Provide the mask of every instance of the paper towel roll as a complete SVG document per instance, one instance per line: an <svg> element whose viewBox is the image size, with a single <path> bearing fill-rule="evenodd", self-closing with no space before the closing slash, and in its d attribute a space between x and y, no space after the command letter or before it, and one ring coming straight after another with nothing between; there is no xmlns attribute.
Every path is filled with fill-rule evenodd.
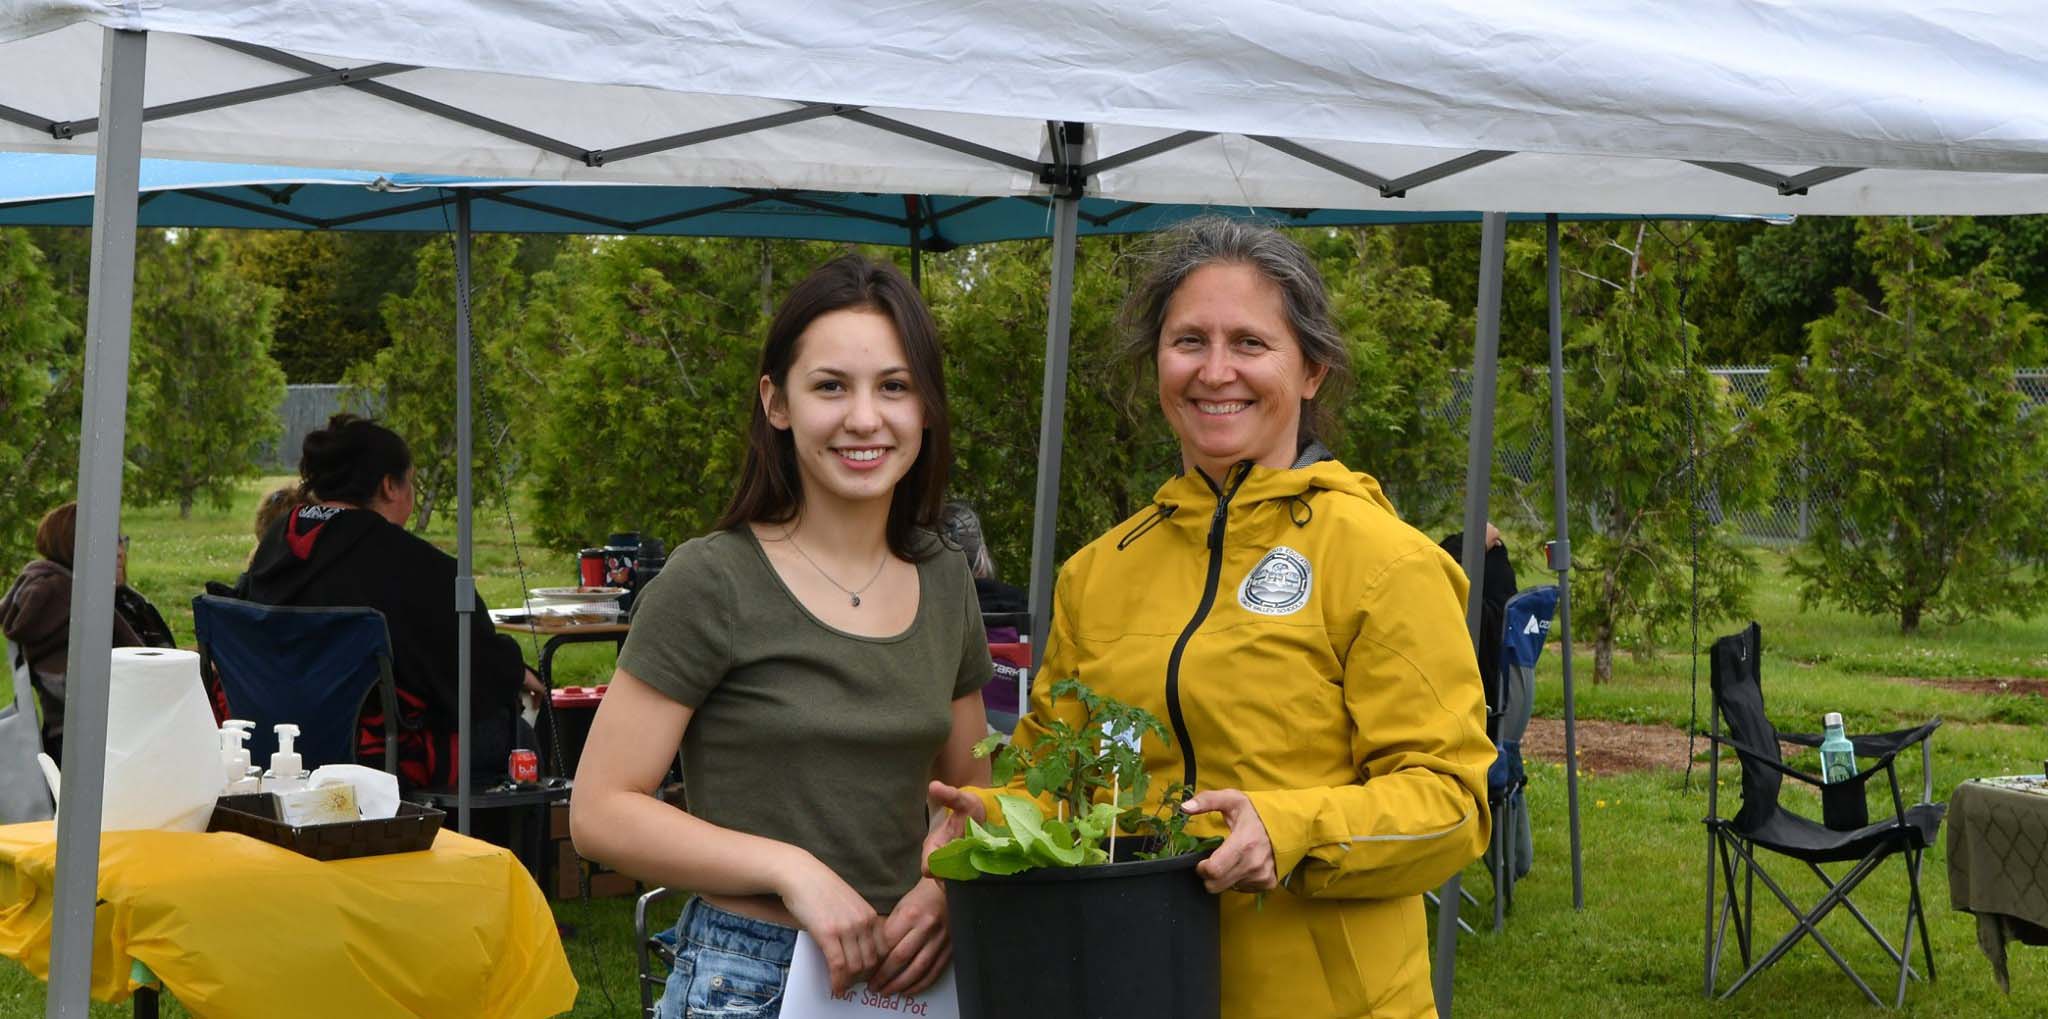
<svg viewBox="0 0 2048 1019"><path fill-rule="evenodd" d="M157 829L204 832L222 785L218 733L200 678L200 659L196 653L176 649L116 648L112 653L102 830Z"/></svg>

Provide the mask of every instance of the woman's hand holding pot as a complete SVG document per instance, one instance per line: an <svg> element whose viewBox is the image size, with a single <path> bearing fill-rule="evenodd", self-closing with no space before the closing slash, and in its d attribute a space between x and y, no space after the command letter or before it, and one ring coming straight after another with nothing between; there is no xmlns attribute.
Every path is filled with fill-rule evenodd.
<svg viewBox="0 0 2048 1019"><path fill-rule="evenodd" d="M922 859L927 861L932 851L965 835L967 819L986 822L986 807L980 797L959 788L934 780L929 784L928 797L933 806L940 810L922 848ZM927 865L923 873L929 878L930 872Z"/></svg>
<svg viewBox="0 0 2048 1019"><path fill-rule="evenodd" d="M1184 802L1181 809L1188 814L1220 813L1229 828L1229 834L1210 856L1196 867L1197 874L1203 878L1205 887L1211 894L1231 890L1250 893L1270 892L1278 886L1272 843L1256 809L1246 794L1236 789L1220 789L1200 793Z"/></svg>

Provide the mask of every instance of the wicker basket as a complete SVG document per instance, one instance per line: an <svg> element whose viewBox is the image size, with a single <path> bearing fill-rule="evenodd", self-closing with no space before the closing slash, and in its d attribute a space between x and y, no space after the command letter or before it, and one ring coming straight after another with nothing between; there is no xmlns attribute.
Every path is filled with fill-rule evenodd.
<svg viewBox="0 0 2048 1019"><path fill-rule="evenodd" d="M401 801L393 818L295 827L278 820L278 801L272 793L225 795L218 799L207 831L239 833L322 861L426 850L431 846L446 816L441 810Z"/></svg>

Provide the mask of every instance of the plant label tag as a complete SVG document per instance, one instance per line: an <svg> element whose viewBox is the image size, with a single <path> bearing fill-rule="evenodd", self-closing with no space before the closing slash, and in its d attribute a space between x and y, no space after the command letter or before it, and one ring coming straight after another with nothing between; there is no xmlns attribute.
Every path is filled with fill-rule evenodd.
<svg viewBox="0 0 2048 1019"><path fill-rule="evenodd" d="M885 1016L912 1016L924 1019L960 1019L955 984L950 963L938 980L919 995L883 995L870 990L864 983L856 983L843 996L831 993L829 970L821 949L808 933L799 931L781 1004L781 1019L874 1019Z"/></svg>
<svg viewBox="0 0 2048 1019"><path fill-rule="evenodd" d="M1135 724L1121 727L1112 724L1104 726L1105 737L1101 745L1102 752L1107 752L1113 744L1121 744L1136 753L1142 754L1142 733Z"/></svg>

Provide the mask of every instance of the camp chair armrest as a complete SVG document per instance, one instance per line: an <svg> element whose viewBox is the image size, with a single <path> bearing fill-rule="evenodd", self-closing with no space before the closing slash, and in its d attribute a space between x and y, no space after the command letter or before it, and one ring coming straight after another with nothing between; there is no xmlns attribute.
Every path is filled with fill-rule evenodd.
<svg viewBox="0 0 2048 1019"><path fill-rule="evenodd" d="M1702 732L1698 734L1713 743L1725 745L1743 757L1751 759L1785 775L1817 787L1826 784L1820 777L1803 772L1788 766L1773 756L1729 737L1715 735L1711 733Z"/></svg>
<svg viewBox="0 0 2048 1019"><path fill-rule="evenodd" d="M1908 747L1927 739L1942 723L1942 718L1936 717L1915 728L1897 730L1884 733L1858 735L1850 736L1859 756L1872 757L1884 757L1891 756Z"/></svg>
<svg viewBox="0 0 2048 1019"><path fill-rule="evenodd" d="M1923 739L1942 723L1938 717L1918 727L1871 734L1856 734L1849 737L1859 757L1879 757L1894 753ZM1822 734L1779 732L1779 738L1782 742L1817 748L1823 740Z"/></svg>
<svg viewBox="0 0 2048 1019"><path fill-rule="evenodd" d="M1916 744L1920 745L1922 752L1923 789L1920 803L1932 802L1932 776L1930 735L1943 723L1938 716L1916 728L1872 735L1873 746L1882 748L1873 764L1859 773L1853 781L1864 781L1881 769L1885 771L1889 780L1896 810L1903 813L1904 804L1895 769L1896 756L1904 750ZM1863 755L1863 745L1858 741L1858 754Z"/></svg>
<svg viewBox="0 0 2048 1019"><path fill-rule="evenodd" d="M1914 729L1852 738L1858 757L1875 757L1873 763L1859 773L1859 777L1867 777L1882 769L1890 768L1898 754L1907 748L1924 742L1943 721L1937 717Z"/></svg>

